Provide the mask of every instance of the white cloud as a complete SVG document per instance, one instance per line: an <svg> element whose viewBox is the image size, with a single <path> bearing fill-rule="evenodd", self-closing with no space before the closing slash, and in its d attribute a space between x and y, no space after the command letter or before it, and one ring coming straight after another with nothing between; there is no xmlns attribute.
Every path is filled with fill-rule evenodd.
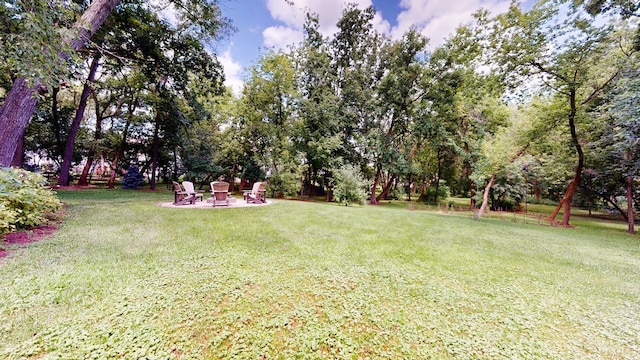
<svg viewBox="0 0 640 360"><path fill-rule="evenodd" d="M276 50L285 49L287 45L296 44L303 40L303 32L299 30L293 28L282 26L273 26L266 28L263 32L263 41L265 46Z"/></svg>
<svg viewBox="0 0 640 360"><path fill-rule="evenodd" d="M178 18L177 11L173 3L168 2L161 0L150 0L150 5L157 10L161 18L165 20L170 24L174 26L178 23Z"/></svg>
<svg viewBox="0 0 640 360"><path fill-rule="evenodd" d="M434 48L443 43L445 38L453 34L456 28L463 24L469 23L472 19L472 14L482 7L494 14L503 13L509 8L510 0L458 0L452 1L430 0L401 0L400 7L404 9L397 17L397 24L391 31L392 38L399 38L412 26L416 27L422 34L430 38L429 47Z"/></svg>
<svg viewBox="0 0 640 360"><path fill-rule="evenodd" d="M437 0L387 0L391 1L399 1L399 5L402 10L397 17L397 25L392 27L378 12L373 21L374 28L379 32L388 35L397 40L412 26L430 39L429 45L432 49L443 43L444 39L452 35L458 26L468 23L472 20L472 14L482 7L494 14L505 12L509 8L510 0L453 0L449 1ZM340 18L347 3L353 3L362 9L372 5L372 0L293 0L294 5L287 4L287 0L266 0L266 5L273 19L280 21L282 25L270 27L263 31L263 41L265 46L283 50L288 45L298 43L303 37L303 28L306 12L318 14L320 31L326 36L333 35L337 30L336 23ZM381 14L387 16L390 14Z"/></svg>
<svg viewBox="0 0 640 360"><path fill-rule="evenodd" d="M244 86L244 82L241 76L242 69L242 65L238 62L234 61L231 52L231 46L220 56L218 56L218 60L219 60L224 69L225 77L225 85L231 87L235 95L239 95L241 93Z"/></svg>
<svg viewBox="0 0 640 360"><path fill-rule="evenodd" d="M348 1L340 0L294 0L294 5L287 4L286 0L266 0L266 5L273 19L278 20L285 25L271 27L262 32L265 46L281 49L289 45L302 41L303 37L303 27L305 20L305 14L308 12L317 14L319 18L319 29L322 34L326 36L333 35L337 30L336 24L341 17L344 9L347 3L352 3L356 4L358 8L364 9L372 5L371 0L352 0ZM377 13L373 21L375 30L387 34L390 30L390 24Z"/></svg>

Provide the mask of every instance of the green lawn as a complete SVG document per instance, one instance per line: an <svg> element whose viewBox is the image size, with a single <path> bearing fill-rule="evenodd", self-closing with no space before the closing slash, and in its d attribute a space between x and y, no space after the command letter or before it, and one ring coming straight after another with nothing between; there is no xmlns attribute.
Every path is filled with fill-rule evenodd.
<svg viewBox="0 0 640 360"><path fill-rule="evenodd" d="M474 222L468 213L442 213L403 209L401 205L346 207L333 204L285 201L262 207L226 209L174 209L155 206L159 202L172 200L172 194L117 190L89 190L59 193L68 206L63 224L52 238L20 248L0 261L0 359L136 358L343 359L501 359L640 359L640 237L624 234L624 226L610 228L585 221L572 230L490 218Z"/></svg>

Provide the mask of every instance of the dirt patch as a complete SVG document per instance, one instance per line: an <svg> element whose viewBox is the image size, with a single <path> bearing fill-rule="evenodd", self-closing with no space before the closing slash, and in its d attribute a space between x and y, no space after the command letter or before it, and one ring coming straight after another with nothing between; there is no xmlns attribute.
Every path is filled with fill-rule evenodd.
<svg viewBox="0 0 640 360"><path fill-rule="evenodd" d="M28 230L19 231L17 232L6 234L3 239L0 239L0 258L6 257L11 251L3 247L3 245L12 244L22 245L43 240L47 238L56 231L58 227L54 224L50 224L36 227Z"/></svg>

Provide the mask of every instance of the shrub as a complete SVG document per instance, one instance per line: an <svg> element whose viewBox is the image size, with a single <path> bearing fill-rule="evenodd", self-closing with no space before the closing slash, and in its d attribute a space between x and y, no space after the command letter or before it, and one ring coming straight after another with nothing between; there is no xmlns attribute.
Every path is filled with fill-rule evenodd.
<svg viewBox="0 0 640 360"><path fill-rule="evenodd" d="M389 191L389 198L395 200L401 200L405 199L407 192L404 186L399 186Z"/></svg>
<svg viewBox="0 0 640 360"><path fill-rule="evenodd" d="M420 194L419 201L426 202L424 203L438 205L434 203L436 188L437 187L433 185L426 188L424 193ZM442 183L438 187L438 202L446 201L450 194L450 190L448 186Z"/></svg>
<svg viewBox="0 0 640 360"><path fill-rule="evenodd" d="M122 181L122 189L136 189L143 185L145 181L144 176L140 172L137 166L131 165L129 168Z"/></svg>
<svg viewBox="0 0 640 360"><path fill-rule="evenodd" d="M20 229L32 227L45 224L52 215L61 208L62 204L53 191L45 187L46 180L42 175L15 168L2 168L0 171L0 234L5 234Z"/></svg>
<svg viewBox="0 0 640 360"><path fill-rule="evenodd" d="M365 204L367 196L365 191L367 184L359 170L350 165L347 165L334 171L333 188L334 199L340 203L344 202L347 207L351 203Z"/></svg>
<svg viewBox="0 0 640 360"><path fill-rule="evenodd" d="M269 178L268 185L268 190L272 193L274 197L287 196L295 196L299 193L300 189L300 184L299 177L293 172L284 170L286 171L279 171L273 172Z"/></svg>

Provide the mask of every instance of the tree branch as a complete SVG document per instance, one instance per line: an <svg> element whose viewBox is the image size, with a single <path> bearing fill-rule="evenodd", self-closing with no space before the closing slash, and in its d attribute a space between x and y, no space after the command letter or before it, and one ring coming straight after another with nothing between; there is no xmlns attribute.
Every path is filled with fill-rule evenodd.
<svg viewBox="0 0 640 360"><path fill-rule="evenodd" d="M558 73L547 68L538 62L537 61L533 61L529 63L529 64L543 73L545 73L553 76L559 79L568 83L570 83L570 81L564 76Z"/></svg>
<svg viewBox="0 0 640 360"><path fill-rule="evenodd" d="M593 92L583 101L582 100L581 105L585 105L586 104L592 100L609 84L619 75L620 71L621 70L618 70L601 85L595 88Z"/></svg>

